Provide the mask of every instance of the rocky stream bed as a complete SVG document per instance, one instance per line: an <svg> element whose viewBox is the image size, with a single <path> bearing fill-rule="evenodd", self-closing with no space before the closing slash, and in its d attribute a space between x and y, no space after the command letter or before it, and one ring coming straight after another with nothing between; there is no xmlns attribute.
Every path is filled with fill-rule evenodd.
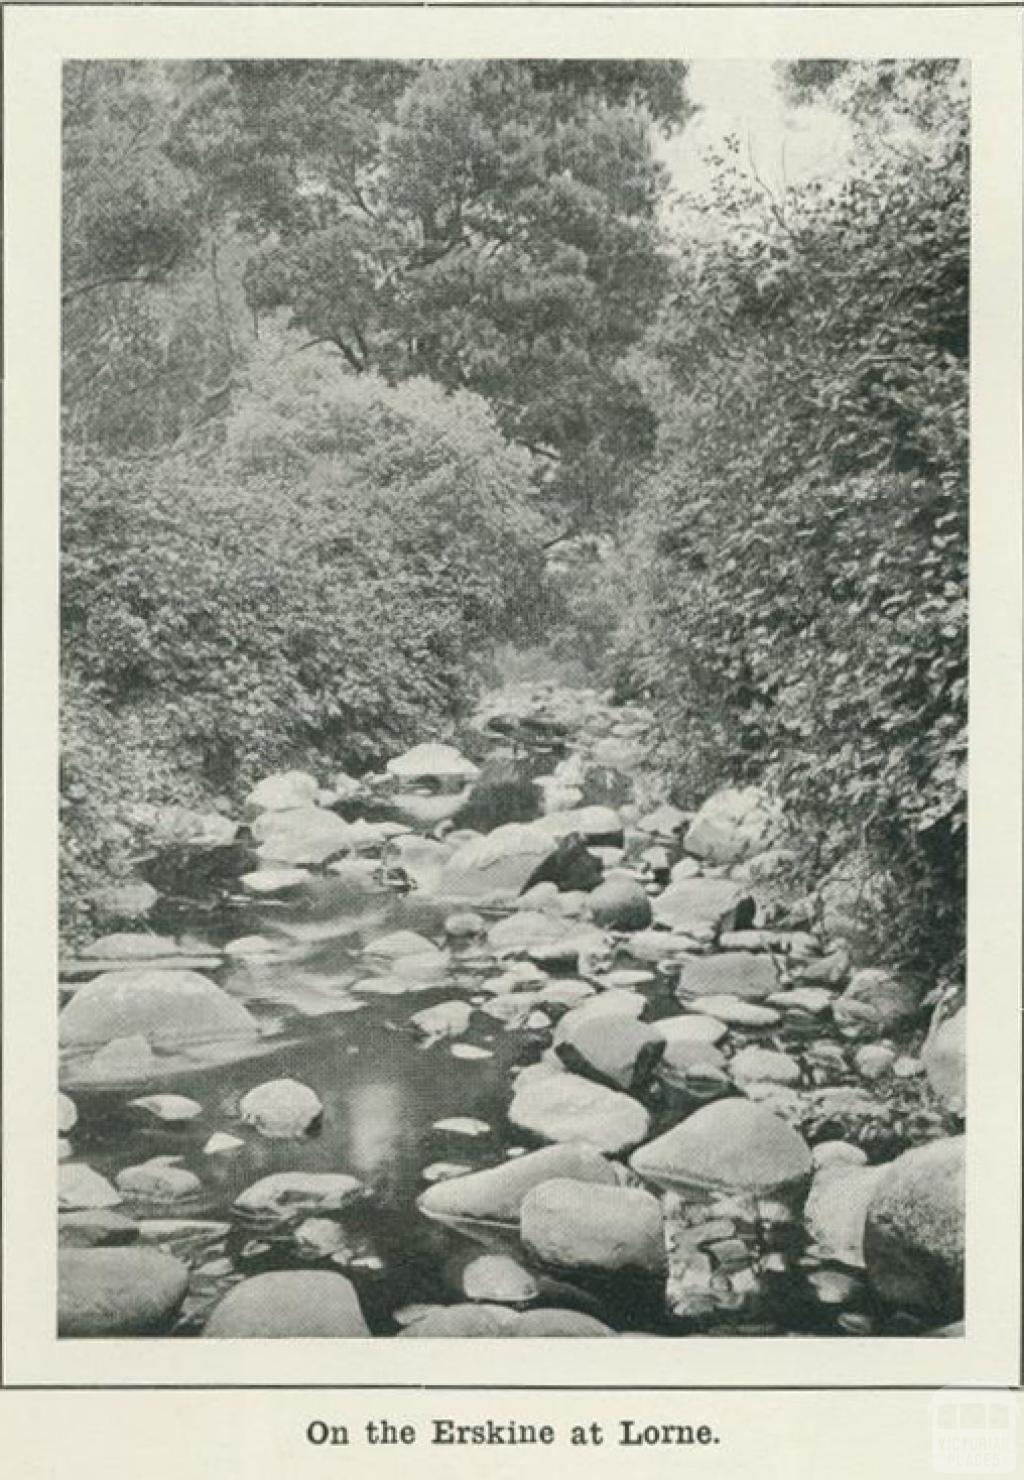
<svg viewBox="0 0 1024 1480"><path fill-rule="evenodd" d="M642 764L649 715L596 694L549 685L515 686L486 699L463 746L427 744L393 760L382 776L322 779L287 771L259 783L239 816L140 808L138 878L106 889L95 907L112 928L60 968L60 1330L63 1335L308 1336L916 1335L959 1332L963 1297L963 1010L929 1011L917 988L857 959L854 885L835 876L810 898L791 893L783 819L753 788L717 793L693 816L667 802Z"/></svg>

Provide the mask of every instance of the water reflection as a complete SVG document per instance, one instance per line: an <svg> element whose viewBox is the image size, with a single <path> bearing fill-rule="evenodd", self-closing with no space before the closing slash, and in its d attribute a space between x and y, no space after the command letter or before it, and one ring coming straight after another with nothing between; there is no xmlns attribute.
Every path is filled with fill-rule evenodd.
<svg viewBox="0 0 1024 1480"><path fill-rule="evenodd" d="M372 1081L367 1083L352 1085L341 1097L341 1109L347 1120L346 1128L350 1162L356 1175L378 1182L392 1164L399 1159L403 1141L408 1139L411 1112L405 1101L403 1086L397 1082Z"/></svg>

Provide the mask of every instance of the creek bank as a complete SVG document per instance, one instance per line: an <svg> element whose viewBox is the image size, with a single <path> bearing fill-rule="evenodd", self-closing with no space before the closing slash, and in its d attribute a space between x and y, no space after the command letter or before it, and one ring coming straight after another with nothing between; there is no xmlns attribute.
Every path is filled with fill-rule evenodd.
<svg viewBox="0 0 1024 1480"><path fill-rule="evenodd" d="M64 1278L75 1334L134 1334L147 1324L182 1336L656 1334L914 1334L959 1318L963 1188L951 1172L962 1143L962 1017L932 1028L914 987L868 964L778 885L787 860L785 820L753 787L719 792L692 816L675 807L642 766L647 713L588 692L535 684L488 696L476 717L473 756L432 741L365 779L284 772L254 787L236 824L223 815L205 831L224 868L198 890L163 894L130 924L61 964L61 1241L66 1254L154 1252L177 1263L153 1268L153 1296L91 1306L82 1299L82 1260ZM941 1196L912 1158L942 1161ZM170 875L158 848L152 880ZM923 1298L941 1271L941 1299ZM150 1266L133 1264L131 1292Z"/></svg>

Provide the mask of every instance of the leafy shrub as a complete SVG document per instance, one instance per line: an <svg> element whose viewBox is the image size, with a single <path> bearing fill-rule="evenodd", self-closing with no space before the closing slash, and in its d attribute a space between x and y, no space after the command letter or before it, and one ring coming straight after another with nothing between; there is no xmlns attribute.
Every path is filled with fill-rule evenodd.
<svg viewBox="0 0 1024 1480"><path fill-rule="evenodd" d="M282 371L277 402L254 393L230 427L229 450L204 467L185 457L111 463L69 447L64 465L62 599L65 667L74 701L67 710L65 765L88 794L105 790L108 748L144 754L180 788L240 794L260 775L278 766L365 768L417 740L445 729L466 706L484 649L541 569L533 543L526 458L508 448L481 402L414 383L395 392L374 381L353 381L329 367L290 384ZM111 774L127 781L132 771L118 765Z"/></svg>
<svg viewBox="0 0 1024 1480"><path fill-rule="evenodd" d="M777 788L812 845L807 868L821 869L852 848L865 849L895 882L889 945L924 971L954 966L962 952L967 678L967 296L969 223L966 111L950 105L927 148L906 146L863 155L838 190L809 185L758 216L733 177L722 190L729 229L683 268L658 332L651 380L662 408L661 458L641 511L649 541L650 575L639 621L641 675L657 696L666 754L689 802L720 781L758 779Z"/></svg>

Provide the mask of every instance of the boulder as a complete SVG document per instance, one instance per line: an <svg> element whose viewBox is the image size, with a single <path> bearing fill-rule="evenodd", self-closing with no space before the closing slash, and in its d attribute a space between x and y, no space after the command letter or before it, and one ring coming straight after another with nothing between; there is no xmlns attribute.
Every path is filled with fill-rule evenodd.
<svg viewBox="0 0 1024 1480"><path fill-rule="evenodd" d="M295 1139L301 1137L323 1117L323 1106L315 1092L306 1085L291 1079L284 1078L266 1082L251 1089L241 1100L239 1109L242 1120L268 1139Z"/></svg>
<svg viewBox="0 0 1024 1480"><path fill-rule="evenodd" d="M724 1070L726 1061L721 1051L706 1039L676 1038L666 1042L663 1056L657 1067L659 1077L670 1084L694 1075L697 1070L711 1069L717 1071Z"/></svg>
<svg viewBox="0 0 1024 1480"><path fill-rule="evenodd" d="M606 1022L610 1019L620 1018L635 1021L641 1017L647 1005L646 999L641 993L618 988L610 988L591 997L565 1014L555 1030L554 1043L557 1050L558 1045L573 1038L583 1025L597 1021Z"/></svg>
<svg viewBox="0 0 1024 1480"><path fill-rule="evenodd" d="M498 955L525 954L535 947L548 945L570 934L573 929L572 924L561 916L533 911L517 911L504 919L497 921L488 932L488 946Z"/></svg>
<svg viewBox="0 0 1024 1480"><path fill-rule="evenodd" d="M647 929L631 935L626 945L629 956L635 960L653 964L677 958L687 947L688 942L683 938L663 929Z"/></svg>
<svg viewBox="0 0 1024 1480"><path fill-rule="evenodd" d="M261 868L260 870L242 875L239 882L244 891L258 897L272 897L280 895L292 894L308 882L310 875L306 870L299 868Z"/></svg>
<svg viewBox="0 0 1024 1480"><path fill-rule="evenodd" d="M141 920L150 914L159 897L156 889L146 881L106 886L90 894L89 900L94 916L100 921Z"/></svg>
<svg viewBox="0 0 1024 1480"><path fill-rule="evenodd" d="M699 877L674 881L653 902L653 916L657 923L697 938L706 937L719 931L746 928L753 920L755 905L741 886L727 879Z"/></svg>
<svg viewBox="0 0 1024 1480"><path fill-rule="evenodd" d="M618 1175L613 1164L588 1144L577 1142L546 1147L506 1162L432 1186L418 1198L418 1209L429 1217L443 1221L497 1223L514 1223L518 1219L522 1200L533 1187L554 1178L568 1179L575 1183L617 1185Z"/></svg>
<svg viewBox="0 0 1024 1480"><path fill-rule="evenodd" d="M176 1156L158 1156L136 1165L124 1169L115 1176L115 1183L119 1192L129 1197L149 1202L172 1203L192 1200L202 1193L202 1183L196 1175L179 1164L183 1158Z"/></svg>
<svg viewBox="0 0 1024 1480"><path fill-rule="evenodd" d="M691 1002L708 997L727 996L745 1001L761 1001L778 991L779 979L770 957L762 954L739 952L730 952L717 955L693 958L683 963L675 993L681 1002Z"/></svg>
<svg viewBox="0 0 1024 1480"><path fill-rule="evenodd" d="M473 911L464 911L451 914L445 920L444 925L445 933L451 940L459 940L470 939L484 934L487 928L486 923L482 916Z"/></svg>
<svg viewBox="0 0 1024 1480"><path fill-rule="evenodd" d="M961 1009L944 1021L930 1034L922 1052L924 1067L931 1089L943 1105L954 1114L963 1116L966 1104L966 1009Z"/></svg>
<svg viewBox="0 0 1024 1480"><path fill-rule="evenodd" d="M700 1011L728 1025L752 1029L763 1029L777 1025L781 1020L781 1013L775 1008L758 1003L745 1001L728 994L713 994L699 999Z"/></svg>
<svg viewBox="0 0 1024 1480"><path fill-rule="evenodd" d="M845 991L833 1004L833 1016L838 1026L850 1036L880 1036L903 1026L913 1019L919 1009L920 1001L918 990L908 982L898 980L893 974L883 968L866 968L854 972Z"/></svg>
<svg viewBox="0 0 1024 1480"><path fill-rule="evenodd" d="M313 806L318 790L318 783L312 775L296 770L273 773L257 784L247 796L244 806L244 816L248 822L265 813L307 808Z"/></svg>
<svg viewBox="0 0 1024 1480"><path fill-rule="evenodd" d="M879 1044L867 1044L858 1049L854 1057L855 1067L862 1077L870 1082L882 1079L892 1071L897 1059L896 1051L887 1045Z"/></svg>
<svg viewBox="0 0 1024 1480"><path fill-rule="evenodd" d="M63 1337L108 1337L154 1335L167 1330L182 1305L190 1284L188 1266L166 1253L151 1249L115 1247L111 1248L65 1248L58 1252L58 1336Z"/></svg>
<svg viewBox="0 0 1024 1480"><path fill-rule="evenodd" d="M387 773L404 782L418 782L431 780L443 783L461 783L475 779L480 773L479 767L465 757L454 747L444 744L429 742L418 745L387 763Z"/></svg>
<svg viewBox="0 0 1024 1480"><path fill-rule="evenodd" d="M366 1337L370 1335L354 1287L343 1274L326 1271L277 1271L252 1277L235 1286L214 1308L207 1321L202 1334L204 1338L287 1338Z"/></svg>
<svg viewBox="0 0 1024 1480"><path fill-rule="evenodd" d="M886 1168L847 1164L827 1166L814 1177L804 1210L805 1225L813 1244L816 1257L859 1268L864 1268L864 1235L867 1209Z"/></svg>
<svg viewBox="0 0 1024 1480"><path fill-rule="evenodd" d="M518 1084L508 1111L510 1124L550 1141L584 1141L599 1150L614 1155L630 1149L646 1138L650 1130L650 1118L643 1106L628 1096L571 1073L555 1075L523 1085Z"/></svg>
<svg viewBox="0 0 1024 1480"><path fill-rule="evenodd" d="M867 1164L867 1154L862 1148L852 1143L839 1140L819 1141L812 1149L812 1162L816 1173L837 1169L845 1170L851 1167L861 1167Z"/></svg>
<svg viewBox="0 0 1024 1480"><path fill-rule="evenodd" d="M584 1013L560 1035L555 1048L558 1056L570 1071L614 1088L631 1092L647 1083L665 1049L665 1041L657 1030L628 1017L619 1015L588 1016Z"/></svg>
<svg viewBox="0 0 1024 1480"><path fill-rule="evenodd" d="M59 1015L58 1029L61 1046L70 1049L99 1048L115 1039L142 1036L154 1050L170 1052L196 1044L230 1040L256 1043L260 1037L257 1023L244 1006L200 974L188 971L153 971L139 970L105 973L80 987Z"/></svg>
<svg viewBox="0 0 1024 1480"><path fill-rule="evenodd" d="M140 822L148 831L150 845L158 849L168 848L204 852L233 846L239 827L231 818L217 811L203 812L172 805L157 807Z"/></svg>
<svg viewBox="0 0 1024 1480"><path fill-rule="evenodd" d="M885 1168L868 1205L864 1236L864 1257L869 1281L877 1296L887 1304L938 1324L958 1320L963 1314L966 1192L965 1179L965 1137L957 1136L910 1149Z"/></svg>
<svg viewBox="0 0 1024 1480"><path fill-rule="evenodd" d="M137 1242L139 1237L139 1225L130 1218L106 1209L62 1213L58 1220L58 1242L60 1247L107 1247L124 1246Z"/></svg>
<svg viewBox="0 0 1024 1480"><path fill-rule="evenodd" d="M666 1045L666 1057L676 1045L687 1044L716 1044L722 1040L728 1032L727 1026L724 1022L701 1013L684 1013L677 1017L658 1020L655 1026L665 1041Z"/></svg>
<svg viewBox="0 0 1024 1480"><path fill-rule="evenodd" d="M420 1032L430 1038L446 1038L457 1037L466 1032L470 1024L472 1009L468 1004L458 999L453 999L432 1006L412 1015L410 1022Z"/></svg>
<svg viewBox="0 0 1024 1480"><path fill-rule="evenodd" d="M690 1192L727 1190L750 1194L772 1194L800 1190L810 1177L812 1167L809 1147L799 1134L770 1111L740 1098L720 1099L697 1110L683 1122L634 1153L629 1164L640 1176L665 1188Z"/></svg>
<svg viewBox="0 0 1024 1480"><path fill-rule="evenodd" d="M851 963L849 953L843 945L823 956L799 961L794 965L793 980L803 986L837 989L845 985L849 978L851 970Z"/></svg>
<svg viewBox="0 0 1024 1480"><path fill-rule="evenodd" d="M684 837L684 848L688 853L714 865L739 863L767 850L775 842L780 826L779 812L764 792L754 786L740 789L724 789L711 796L699 809Z"/></svg>
<svg viewBox="0 0 1024 1480"><path fill-rule="evenodd" d="M141 1110L157 1120L167 1123L182 1123L190 1121L202 1113L202 1106L194 1100L185 1096L170 1094L155 1094L134 1099L128 1102L131 1107Z"/></svg>
<svg viewBox="0 0 1024 1480"><path fill-rule="evenodd" d="M562 1269L598 1269L604 1271L635 1269L658 1273L664 1269L666 1259L661 1207L657 1198L645 1191L624 1187L584 1186L570 1180L558 1179L545 1182L531 1190L523 1200L520 1211L521 1238L527 1250L545 1264Z"/></svg>
<svg viewBox="0 0 1024 1480"><path fill-rule="evenodd" d="M252 825L253 836L258 842L257 852L262 864L284 867L318 867L335 857L349 851L351 844L349 824L335 813L312 805L285 811L264 812Z"/></svg>
<svg viewBox="0 0 1024 1480"><path fill-rule="evenodd" d="M410 930L399 930L377 938L366 945L364 954L390 960L396 960L407 957L441 956L443 954L437 946L425 936Z"/></svg>
<svg viewBox="0 0 1024 1480"><path fill-rule="evenodd" d="M776 1007L782 1011L815 1017L827 1012L833 1002L832 994L824 988L806 987L800 987L773 993L766 999L768 1005Z"/></svg>
<svg viewBox="0 0 1024 1480"><path fill-rule="evenodd" d="M272 1173L253 1184L235 1199L232 1210L241 1217L261 1222L291 1222L308 1215L337 1211L362 1198L365 1192L363 1184L353 1176L340 1173L317 1173L293 1171Z"/></svg>
<svg viewBox="0 0 1024 1480"><path fill-rule="evenodd" d="M735 1083L742 1087L757 1083L768 1083L792 1086L798 1084L802 1078L800 1064L788 1054L756 1046L749 1046L739 1051L732 1059L730 1069Z"/></svg>
<svg viewBox="0 0 1024 1480"><path fill-rule="evenodd" d="M111 1040L86 1061L76 1060L72 1077L75 1084L81 1086L143 1081L157 1074L160 1064L147 1038L139 1034Z"/></svg>
<svg viewBox="0 0 1024 1480"><path fill-rule="evenodd" d="M82 949L79 957L83 960L142 962L153 959L167 959L182 954L177 942L174 938L141 932L118 932L102 936Z"/></svg>
<svg viewBox="0 0 1024 1480"><path fill-rule="evenodd" d="M209 1138L202 1148L205 1155L225 1154L234 1152L243 1148L246 1143L242 1139L224 1132L215 1132Z"/></svg>
<svg viewBox="0 0 1024 1480"><path fill-rule="evenodd" d="M121 1195L106 1178L85 1163L66 1162L58 1168L58 1206L60 1210L91 1210L102 1209L118 1205L122 1200Z"/></svg>
<svg viewBox="0 0 1024 1480"><path fill-rule="evenodd" d="M617 931L628 932L646 929L651 924L652 914L650 899L642 887L635 881L625 878L615 878L606 880L588 895L587 906L590 917L597 925Z"/></svg>
<svg viewBox="0 0 1024 1480"><path fill-rule="evenodd" d="M498 1254L485 1254L471 1261L462 1272L462 1291L469 1301L514 1305L524 1305L537 1299L539 1290L535 1277L509 1256Z"/></svg>
<svg viewBox="0 0 1024 1480"><path fill-rule="evenodd" d="M443 898L474 903L511 903L533 883L544 877L569 887L589 887L600 878L600 865L589 855L581 842L566 840L533 824L510 823L501 826L460 846L442 869L436 892Z"/></svg>

